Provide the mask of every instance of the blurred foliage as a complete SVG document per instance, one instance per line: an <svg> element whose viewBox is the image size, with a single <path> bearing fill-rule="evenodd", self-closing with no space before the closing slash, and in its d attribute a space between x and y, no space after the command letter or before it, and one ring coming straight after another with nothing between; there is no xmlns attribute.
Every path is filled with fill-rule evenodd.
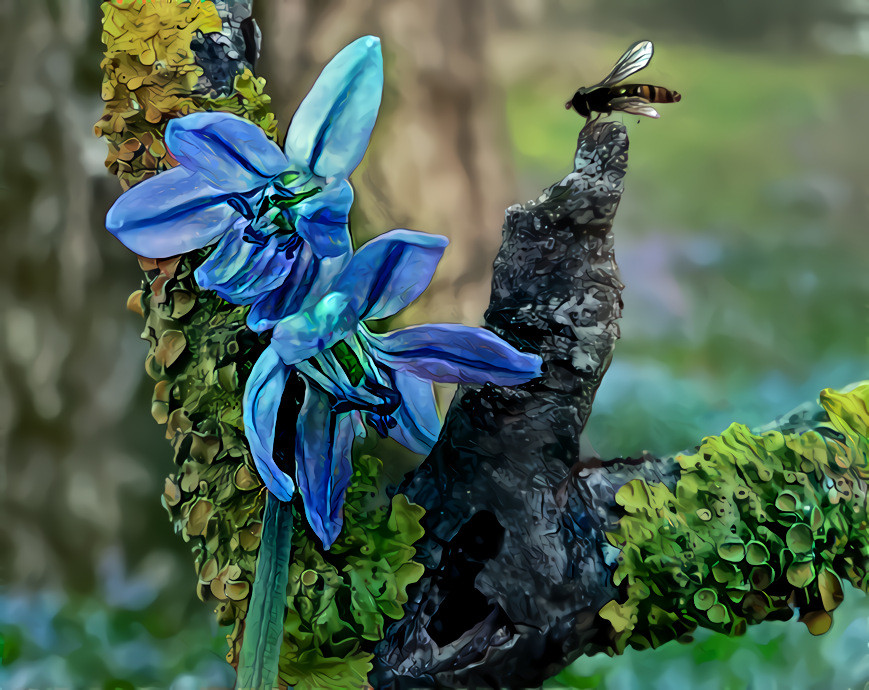
<svg viewBox="0 0 869 690"><path fill-rule="evenodd" d="M633 23L656 32L677 32L731 45L749 46L764 43L801 51L811 48L813 34L819 23L848 24L853 21L856 5L845 0L830 0L820 3L815 0L730 0L726 2L706 3L700 8L691 0L657 0L654 4L639 0L624 0L621 4L622 13ZM618 28L613 21L613 15L601 0L595 0L590 11L605 26L611 30ZM570 5L565 4L568 13Z"/></svg>
<svg viewBox="0 0 869 690"><path fill-rule="evenodd" d="M200 688L204 685L223 687L233 684L232 671L223 658L223 642L213 626L207 635L188 612L168 616L165 607L134 608L119 602L107 607L104 600L43 590L38 594L23 596L0 595L0 647L2 651L0 667L0 686L8 688L89 687L117 688L170 687L176 690Z"/></svg>

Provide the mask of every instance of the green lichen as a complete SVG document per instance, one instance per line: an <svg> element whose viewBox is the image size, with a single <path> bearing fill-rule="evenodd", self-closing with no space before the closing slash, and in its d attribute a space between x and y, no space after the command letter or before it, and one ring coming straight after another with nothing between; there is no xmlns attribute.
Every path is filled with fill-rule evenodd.
<svg viewBox="0 0 869 690"><path fill-rule="evenodd" d="M622 487L615 498L624 511L617 530L607 535L610 542L622 550L614 581L622 587L623 599L606 604L599 613L612 625L612 651L620 653L629 645L636 648L654 647L673 639L684 639L699 626L732 635L743 634L747 625L768 619L790 619L795 608L813 635L826 632L832 624L832 613L843 600L843 579L866 592L869 588L867 573L869 538L867 511L867 478L869 474L869 382L845 393L826 390L819 396L826 415L813 429L799 434L770 431L757 436L736 423L719 436L705 438L695 453L676 457L682 472L673 492L664 485L635 480Z"/></svg>
<svg viewBox="0 0 869 690"><path fill-rule="evenodd" d="M165 262L139 261L147 271L143 290L131 296L130 305L145 316L144 337L150 344L145 371L157 381L152 402L152 414L157 422L167 425L166 435L172 444L177 471L167 477L162 500L177 533L192 546L198 580L196 591L201 600L215 603L218 623L234 627L228 638L230 649L227 659L236 663L243 620L247 610L261 532L265 492L244 439L240 394L253 362L265 345L245 326L246 308L236 307L198 289L193 278L193 267L208 252L203 251Z"/></svg>
<svg viewBox="0 0 869 690"><path fill-rule="evenodd" d="M230 625L228 662L236 664L262 527L264 491L245 440L240 395L253 362L265 346L245 325L247 308L230 305L211 292L201 292L192 275L193 268L207 255L205 251L161 261L139 258L146 277L143 288L129 297L128 307L146 318L143 336L150 344L145 370L156 381L151 412L158 423L166 425L166 437L172 443L177 471L167 478L162 499L177 532L192 545L198 579L197 596L214 605L218 623ZM236 76L232 94L215 100L194 91L202 72L189 45L196 34L221 30L221 22L213 3L196 0L117 0L103 3L103 39L106 46L103 87L104 114L95 127L95 133L106 138L110 149L106 164L125 189L175 164L162 141L167 120L200 110L225 110L254 121L274 138L276 129L262 81L247 70Z"/></svg>
<svg viewBox="0 0 869 690"><path fill-rule="evenodd" d="M293 537L293 560L289 569L288 604L280 666L280 681L298 688L359 687L364 684L371 668L372 648L383 636L386 619L400 619L403 614L402 605L407 602L406 588L422 577L423 567L412 560L415 550L412 545L425 533L419 523L425 511L398 493L387 506L375 501L381 490L381 462L370 456L362 456L354 462L354 473L346 497L342 532L328 553L316 547L315 538L299 519Z"/></svg>
<svg viewBox="0 0 869 690"><path fill-rule="evenodd" d="M249 69L245 68L243 72L235 77L232 93L225 97L216 98L211 101L208 109L229 112L248 119L261 127L270 138L277 139L277 122L270 108L271 98L264 91L265 79L255 77Z"/></svg>
<svg viewBox="0 0 869 690"><path fill-rule="evenodd" d="M166 480L162 500L176 531L191 545L198 579L196 590L200 599L214 604L218 623L230 626L228 662L237 665L259 548L266 494L244 437L242 394L247 376L266 343L244 325L248 308L234 306L197 286L192 272L210 250L164 260L138 259L146 277L141 288L130 296L127 307L145 318L143 337L149 344L145 371L156 381L151 416L166 428L177 468ZM344 530L330 552L324 554L297 510L280 674L302 688L361 686L371 667L373 644L382 638L385 618L400 618L407 586L420 578L423 567L411 561L414 542L423 535L419 522L423 510L397 495L389 506L371 504L380 486L380 461L367 457L359 459L347 498ZM189 45L195 35L222 29L214 4L197 0L115 0L103 3L105 53L103 91L105 111L94 132L106 138L109 149L106 165L126 189L175 164L162 141L167 121L195 111L225 111L247 118L276 140L277 127L262 80L246 70L235 76L231 94L214 99L195 91L202 72Z"/></svg>

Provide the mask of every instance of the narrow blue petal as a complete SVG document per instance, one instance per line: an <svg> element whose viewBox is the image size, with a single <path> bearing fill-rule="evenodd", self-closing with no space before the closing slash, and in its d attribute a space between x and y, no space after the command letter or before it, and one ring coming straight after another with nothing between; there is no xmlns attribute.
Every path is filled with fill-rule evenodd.
<svg viewBox="0 0 869 690"><path fill-rule="evenodd" d="M242 218L219 241L211 253L195 271L196 282L204 289L211 289L228 302L240 305L252 304L264 295L279 288L287 278L296 256L304 245L299 239L289 244L285 238L275 235L269 236L263 245L243 240L248 221Z"/></svg>
<svg viewBox="0 0 869 690"><path fill-rule="evenodd" d="M303 239L309 243L318 257L334 257L349 253L353 250L348 226L349 213L353 200L353 191L351 185L344 179L340 179L326 185L323 191L294 207L296 230Z"/></svg>
<svg viewBox="0 0 869 690"><path fill-rule="evenodd" d="M334 399L339 399L343 398L343 390L340 383L341 374L333 368L329 358L325 358L319 356L298 363L295 367L299 373L305 376L309 384L313 384L318 388L326 393Z"/></svg>
<svg viewBox="0 0 869 690"><path fill-rule="evenodd" d="M257 332L271 330L282 319L299 311L306 300L310 305L319 300L328 289L346 261L347 256L318 260L307 243L302 243L296 252L291 265L284 277L284 282L274 291L262 295L254 303L247 317L248 327Z"/></svg>
<svg viewBox="0 0 869 690"><path fill-rule="evenodd" d="M540 375L542 362L538 355L520 352L493 333L484 329L456 324L427 324L398 330L371 339L372 344L377 350L376 357L394 369L404 371L432 381L460 383L493 383L497 385L514 385L525 382Z"/></svg>
<svg viewBox="0 0 869 690"><path fill-rule="evenodd" d="M110 209L106 217L106 228L130 250L142 256L156 258L173 256L207 246L213 242L241 216L225 202L230 197L212 186L201 176L181 167L175 167L146 180L122 194Z"/></svg>
<svg viewBox="0 0 869 690"><path fill-rule="evenodd" d="M344 496L352 474L351 449L355 437L353 421L350 413L335 414L331 408L328 395L306 380L306 394L297 422L296 441L297 482L303 498L308 522L327 550L339 535L343 521L343 510Z"/></svg>
<svg viewBox="0 0 869 690"><path fill-rule="evenodd" d="M284 318L274 327L271 344L287 364L292 364L312 357L327 349L357 330L359 322L348 296L342 293L330 292L308 308Z"/></svg>
<svg viewBox="0 0 869 690"><path fill-rule="evenodd" d="M348 45L328 63L294 115L285 139L285 150L289 160L303 162L316 174L325 178L346 178L357 167L365 152L378 113L383 87L383 66L379 39L373 36L365 36Z"/></svg>
<svg viewBox="0 0 869 690"><path fill-rule="evenodd" d="M264 186L270 178L286 170L289 165L286 157L278 146L266 136L262 129L247 120L228 113L218 112L193 113L170 121L166 127L165 142L171 154L186 169L199 173L215 187L228 192L242 192Z"/></svg>
<svg viewBox="0 0 869 690"><path fill-rule="evenodd" d="M449 240L443 236L401 229L386 232L363 245L351 258L336 289L354 297L354 305L361 319L378 319L393 315L415 300L427 287Z"/></svg>
<svg viewBox="0 0 869 690"><path fill-rule="evenodd" d="M410 450L420 454L427 455L437 440L442 424L438 412L432 383L405 371L395 371L393 378L396 389L401 396L401 404L393 416L398 424L388 432L390 436Z"/></svg>
<svg viewBox="0 0 869 690"><path fill-rule="evenodd" d="M269 491L282 501L291 501L295 488L292 478L279 469L273 457L276 422L281 401L287 381L293 368L284 364L274 349L270 346L260 356L254 364L247 382L243 400L243 414L246 436L259 474Z"/></svg>

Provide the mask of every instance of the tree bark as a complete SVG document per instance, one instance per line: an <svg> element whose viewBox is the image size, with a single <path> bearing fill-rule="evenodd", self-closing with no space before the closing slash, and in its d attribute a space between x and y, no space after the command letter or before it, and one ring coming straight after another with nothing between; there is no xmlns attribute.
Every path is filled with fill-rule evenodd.
<svg viewBox="0 0 869 690"><path fill-rule="evenodd" d="M582 654L619 653L628 645L643 648L686 637L699 625L737 636L751 623L791 617L795 607L813 634L826 632L841 598L842 579L867 589L866 524L869 469L867 386L851 395L824 392L824 411L797 410L753 434L735 424L719 437L706 438L697 450L672 457L605 460L585 455L578 442L617 338L621 288L613 252L612 220L621 194L627 159L627 138L623 125L608 123L585 128L580 135L575 171L533 203L508 208L502 247L497 259L487 325L516 346L539 352L547 365L543 377L518 388L461 387L451 406L439 441L425 462L398 490L426 509L424 538L415 545L426 574L411 590L405 617L392 626L377 651L378 682L384 687L467 686L526 687L542 683Z"/></svg>
<svg viewBox="0 0 869 690"><path fill-rule="evenodd" d="M530 204L508 208L502 246L496 260L491 302L486 315L487 325L518 348L540 352L546 365L544 378L517 388L461 387L452 403L438 445L401 491L426 509L426 535L416 550L427 571L408 604L406 617L392 628L381 650L383 681L403 676L451 685L485 683L497 678L515 684L538 682L557 671L583 643L597 610L615 594L600 542L604 518L587 510L576 511L574 526L562 524L569 501L568 472L581 459L579 439L618 336L622 286L614 256L612 223L623 189L627 160L627 135L622 125L608 124L584 130L579 141L574 172Z"/></svg>

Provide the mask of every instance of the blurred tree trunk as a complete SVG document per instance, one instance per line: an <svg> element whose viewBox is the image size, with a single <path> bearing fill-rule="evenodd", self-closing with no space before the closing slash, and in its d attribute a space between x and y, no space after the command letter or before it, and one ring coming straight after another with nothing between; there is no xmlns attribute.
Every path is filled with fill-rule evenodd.
<svg viewBox="0 0 869 690"><path fill-rule="evenodd" d="M154 467L153 458L166 456L160 433L142 421L143 386L141 326L123 307L139 276L125 249L105 235L102 218L118 187L104 170L105 145L94 137L91 129L100 112L100 11L96 3L79 0L54 2L0 1L0 34L9 61L0 91L0 198L2 274L0 281L0 412L0 582L8 586L92 588L96 579L95 568L111 546L124 550L128 562L148 558L148 565L183 567L176 561L166 560L167 549L183 555L184 549L165 528L165 518L155 506L154 487L161 485L163 468Z"/></svg>
<svg viewBox="0 0 869 690"><path fill-rule="evenodd" d="M448 320L479 323L488 299L492 263L500 242L499 228L505 207L514 201L514 184L501 95L488 69L486 45L497 16L488 1L470 3L457 0L423 3L406 0L329 0L286 0L259 3L254 7L265 37L257 74L267 77L276 115L285 124L321 69L336 51L360 35L370 33L382 37L386 75L384 101L367 156L353 178L357 201L354 207L354 235L358 243L393 227L406 227L447 235L452 241L431 288L407 314L399 317L404 324L421 319L424 312L427 321Z"/></svg>

